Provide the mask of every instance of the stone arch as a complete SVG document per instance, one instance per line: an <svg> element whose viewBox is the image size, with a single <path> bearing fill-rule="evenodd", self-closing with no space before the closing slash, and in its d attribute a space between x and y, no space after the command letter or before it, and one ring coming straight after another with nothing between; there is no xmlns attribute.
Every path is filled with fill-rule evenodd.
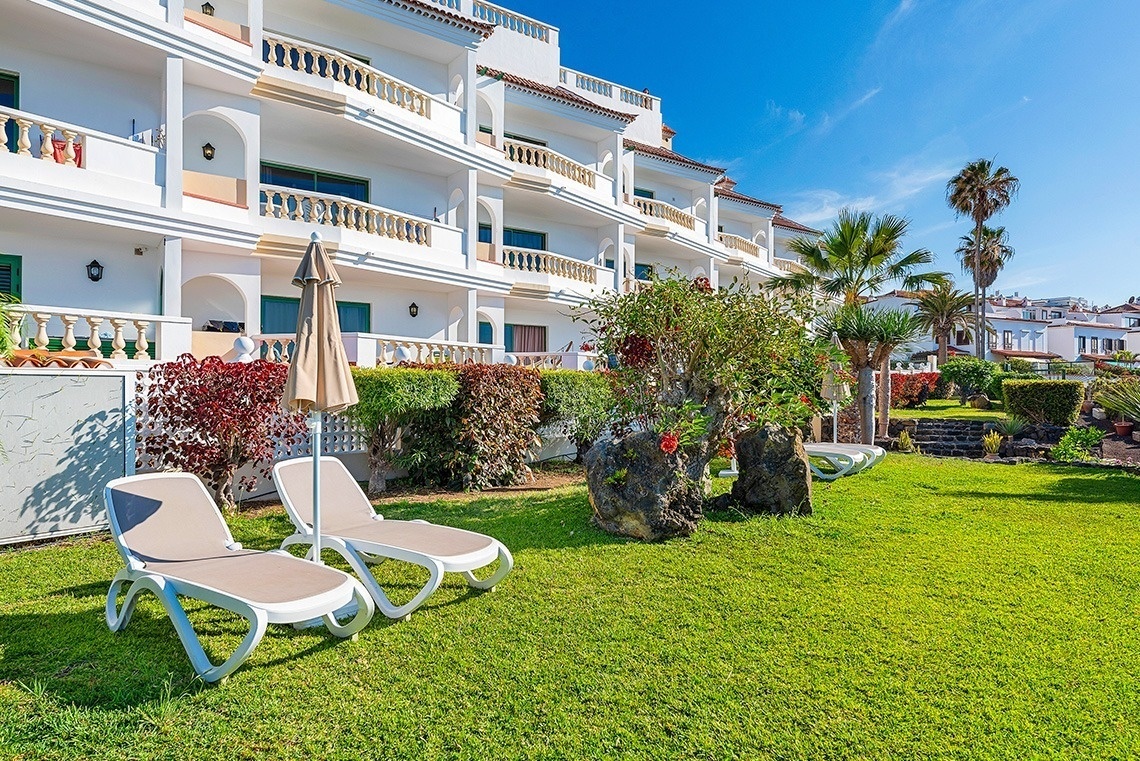
<svg viewBox="0 0 1140 761"><path fill-rule="evenodd" d="M496 109L492 100L483 92L477 90L476 97L476 128L489 128L490 134L485 133L482 129L480 129L478 135L479 139L485 141L489 138L498 133L498 126L496 118Z"/></svg>
<svg viewBox="0 0 1140 761"><path fill-rule="evenodd" d="M183 119L183 190L186 195L245 206L246 202L246 158L248 142L240 127L224 114L213 110L190 113ZM212 149L212 159L205 158L207 146Z"/></svg>
<svg viewBox="0 0 1140 761"><path fill-rule="evenodd" d="M610 151L606 151L601 158L599 165L601 174L611 178L615 176L613 173L615 167L614 154Z"/></svg>
<svg viewBox="0 0 1140 761"><path fill-rule="evenodd" d="M464 81L461 75L457 74L451 78L448 101L454 105L462 107L464 94Z"/></svg>
<svg viewBox="0 0 1140 761"><path fill-rule="evenodd" d="M697 266L692 269L690 275L690 279L695 279L699 277L708 277L708 274L703 266Z"/></svg>
<svg viewBox="0 0 1140 761"><path fill-rule="evenodd" d="M465 224L466 214L466 201L464 193L461 188L456 188L450 195L445 219L445 223L454 227L458 227L462 228Z"/></svg>
<svg viewBox="0 0 1140 761"><path fill-rule="evenodd" d="M463 335L465 326L465 312L460 306L455 306L449 312L446 330L446 336L448 340L455 341L463 341L468 339Z"/></svg>
<svg viewBox="0 0 1140 761"><path fill-rule="evenodd" d="M500 320L498 320L491 314L481 309L476 309L476 326L480 323L488 323L492 330L491 345L502 345L504 342L504 327Z"/></svg>
<svg viewBox="0 0 1140 761"><path fill-rule="evenodd" d="M693 214L698 218L705 221L708 221L709 217L708 201L703 197L696 200L693 206Z"/></svg>
<svg viewBox="0 0 1140 761"><path fill-rule="evenodd" d="M600 242L596 262L600 266L605 266L606 260L613 260L615 268L617 264L615 253L616 247L612 239L607 237Z"/></svg>

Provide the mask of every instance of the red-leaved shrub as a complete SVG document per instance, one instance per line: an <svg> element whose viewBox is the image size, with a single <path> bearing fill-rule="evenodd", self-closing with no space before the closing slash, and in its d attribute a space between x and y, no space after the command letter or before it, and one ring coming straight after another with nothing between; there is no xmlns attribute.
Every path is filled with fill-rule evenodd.
<svg viewBox="0 0 1140 761"><path fill-rule="evenodd" d="M414 481L475 490L527 482L532 474L525 461L529 450L541 441L535 429L539 422L543 399L540 376L536 370L516 366L471 364L458 366L417 365L427 369L451 369L458 375L459 391L448 408L411 414L403 430L401 454L397 462L408 470Z"/></svg>
<svg viewBox="0 0 1140 761"><path fill-rule="evenodd" d="M200 476L212 490L218 506L227 507L234 505L233 482L238 468L254 463L258 475L268 478L277 443L289 444L305 434L304 416L285 413L280 405L289 366L258 360L248 364L226 363L214 356L200 361L186 353L175 361L156 365L146 373L139 373L138 462L160 470L180 470ZM243 488L253 488L257 478L248 475L240 480Z"/></svg>
<svg viewBox="0 0 1140 761"><path fill-rule="evenodd" d="M895 373L890 373L891 387L891 398L890 403L892 408L903 408L914 405L919 399L921 389L925 387L928 393L928 398L935 398L934 392L941 373L935 372L909 374Z"/></svg>

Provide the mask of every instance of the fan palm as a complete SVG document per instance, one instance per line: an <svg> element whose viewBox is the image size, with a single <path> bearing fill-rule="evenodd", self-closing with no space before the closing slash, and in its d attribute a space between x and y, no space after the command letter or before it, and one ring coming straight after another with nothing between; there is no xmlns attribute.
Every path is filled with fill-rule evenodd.
<svg viewBox="0 0 1140 761"><path fill-rule="evenodd" d="M816 328L820 335L836 335L849 359L852 371L858 376L857 397L861 442L868 444L873 443L875 434L875 411L878 407L880 435L886 436L889 423L890 381L889 365L892 352L900 346L918 337L924 329L917 316L911 312L902 310L873 310L864 305L853 304L836 307L820 316ZM876 398L874 371L880 369L881 381Z"/></svg>
<svg viewBox="0 0 1140 761"><path fill-rule="evenodd" d="M1015 254L1015 250L1008 244L1008 235L1004 227L993 228L983 225L980 249L976 244L974 232L961 237L956 253L961 261L963 271L970 275L978 285L983 309L986 302L986 292L995 282L1000 272ZM974 252L981 250L977 263L979 273L975 276L975 263Z"/></svg>
<svg viewBox="0 0 1140 761"><path fill-rule="evenodd" d="M937 353L939 366L948 360L950 337L957 329L966 332L967 340L971 340L971 329L973 306L973 297L968 293L955 289L949 284L942 284L931 290L920 292L914 301L908 303L915 307L915 313L924 330L929 331L937 344Z"/></svg>
<svg viewBox="0 0 1140 761"><path fill-rule="evenodd" d="M983 273L981 262L985 222L1009 206L1020 187L1020 181L1005 167L994 167L994 161L987 159L979 159L969 163L947 183L947 202L957 215L969 217L975 222L972 272L975 279L974 307L975 311L974 329L976 346L976 356L984 359L984 307L982 302L980 278Z"/></svg>
<svg viewBox="0 0 1140 761"><path fill-rule="evenodd" d="M892 215L875 216L870 213L844 209L830 228L819 238L798 237L789 242L788 249L798 255L806 270L773 279L773 285L801 292L817 291L842 300L845 305L857 304L864 298L885 290L892 284L898 283L905 289L914 290L945 281L948 274L925 269L933 263L933 254L924 248L905 253L902 243L909 226L909 220Z"/></svg>

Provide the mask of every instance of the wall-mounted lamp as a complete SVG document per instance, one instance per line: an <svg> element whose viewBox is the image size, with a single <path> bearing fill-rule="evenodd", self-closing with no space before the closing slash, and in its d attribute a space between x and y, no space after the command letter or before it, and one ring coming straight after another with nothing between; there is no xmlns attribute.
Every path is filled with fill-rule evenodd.
<svg viewBox="0 0 1140 761"><path fill-rule="evenodd" d="M215 8L208 2L201 5L201 11L204 15L209 16L214 16L215 12Z"/></svg>
<svg viewBox="0 0 1140 761"><path fill-rule="evenodd" d="M413 318L418 316L419 309L418 305L413 301L408 307L409 315Z"/></svg>
<svg viewBox="0 0 1140 761"><path fill-rule="evenodd" d="M89 279L94 282L98 282L102 279L104 272L104 266L100 264L97 260L91 260L93 261L86 266L86 272Z"/></svg>
<svg viewBox="0 0 1140 761"><path fill-rule="evenodd" d="M204 158L208 161L210 161L214 159L216 152L216 148L210 143L208 142L202 146L202 153Z"/></svg>

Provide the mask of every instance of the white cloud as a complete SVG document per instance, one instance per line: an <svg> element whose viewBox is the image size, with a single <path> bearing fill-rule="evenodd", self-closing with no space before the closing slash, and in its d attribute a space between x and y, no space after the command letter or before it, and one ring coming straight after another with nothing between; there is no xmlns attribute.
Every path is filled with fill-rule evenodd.
<svg viewBox="0 0 1140 761"><path fill-rule="evenodd" d="M830 133L836 125L848 117L855 111L868 103L882 91L882 87L874 87L850 103L840 108L834 116L825 111L820 122L816 127L814 133L820 136Z"/></svg>
<svg viewBox="0 0 1140 761"><path fill-rule="evenodd" d="M786 123L792 133L803 127L806 117L804 113L797 109L784 107L776 103L772 100L768 100L766 104L766 112L769 119L773 121Z"/></svg>

